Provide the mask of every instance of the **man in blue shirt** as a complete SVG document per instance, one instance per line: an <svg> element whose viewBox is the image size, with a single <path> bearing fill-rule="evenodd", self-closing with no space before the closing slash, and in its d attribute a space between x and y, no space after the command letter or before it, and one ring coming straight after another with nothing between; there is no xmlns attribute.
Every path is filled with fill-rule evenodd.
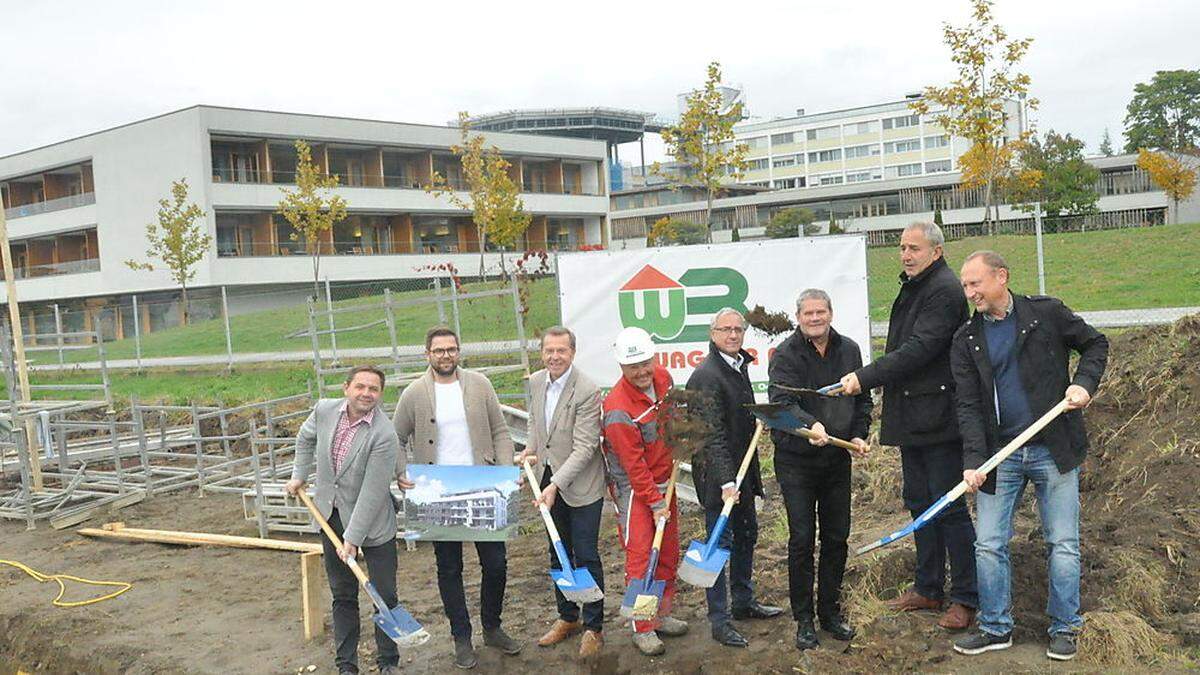
<svg viewBox="0 0 1200 675"><path fill-rule="evenodd" d="M1080 570L1078 468L1086 457L1087 441L1082 414L1099 384L1107 361L1108 340L1054 297L1013 295L1008 288L1009 270L1002 256L990 251L977 251L966 258L959 276L968 300L977 311L955 334L951 349L951 367L956 382L958 419L964 447L963 478L977 495L976 558L979 603L978 632L954 642L956 652L975 655L1012 646L1011 571L1008 548L1014 515L1027 483L1034 483L1048 556L1050 639L1047 657L1067 661L1076 655L1076 638L1084 623L1079 613ZM1068 412L1054 420L986 477L976 469L1065 397L1069 402ZM1081 354L1075 373L1068 377L1070 350Z"/></svg>

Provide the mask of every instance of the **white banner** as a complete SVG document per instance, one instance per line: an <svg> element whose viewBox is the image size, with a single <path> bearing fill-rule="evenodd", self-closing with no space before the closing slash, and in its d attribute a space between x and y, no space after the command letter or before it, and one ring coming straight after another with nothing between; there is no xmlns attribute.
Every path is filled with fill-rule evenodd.
<svg viewBox="0 0 1200 675"><path fill-rule="evenodd" d="M575 364L606 389L616 383L621 374L612 352L616 334L627 325L645 328L659 346L658 362L668 367L677 385L682 386L708 351L709 325L712 315L726 306L745 312L760 304L770 312L784 311L795 320L795 297L806 288L824 289L832 298L834 329L858 343L866 360L870 359L870 332L865 235L843 235L734 243L565 254L557 258L561 314L564 324L575 332L579 341ZM755 329L748 330L744 348L755 357L749 372L756 391L765 396L769 360L773 349L787 334L770 339Z"/></svg>

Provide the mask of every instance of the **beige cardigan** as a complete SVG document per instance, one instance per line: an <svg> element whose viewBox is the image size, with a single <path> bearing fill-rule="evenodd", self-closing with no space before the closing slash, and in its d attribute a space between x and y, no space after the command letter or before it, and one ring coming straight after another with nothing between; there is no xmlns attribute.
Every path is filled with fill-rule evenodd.
<svg viewBox="0 0 1200 675"><path fill-rule="evenodd" d="M458 368L458 381L463 391L463 400L475 464L511 466L513 462L514 446L495 391L490 381L482 374ZM408 385L400 396L393 419L394 425L402 447L397 457L396 475L404 478L408 461L424 464L436 463L437 436L435 391L432 370L427 370L425 374Z"/></svg>

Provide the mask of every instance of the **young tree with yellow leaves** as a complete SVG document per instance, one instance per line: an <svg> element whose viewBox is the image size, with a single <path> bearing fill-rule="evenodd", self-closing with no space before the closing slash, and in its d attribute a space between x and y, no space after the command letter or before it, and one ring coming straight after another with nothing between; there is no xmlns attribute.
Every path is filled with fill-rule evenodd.
<svg viewBox="0 0 1200 675"><path fill-rule="evenodd" d="M683 178L669 177L675 185L697 185L706 190L705 241L711 242L712 218L712 205L716 194L726 180L739 178L747 165L745 158L748 148L744 143L736 143L733 127L743 116L743 104L739 102L727 107L723 94L717 88L721 81L720 64L715 61L708 64L706 81L703 87L687 95L687 106L677 125L666 126L661 133L667 154L686 167ZM664 175L660 164L656 162L651 168L655 175Z"/></svg>
<svg viewBox="0 0 1200 675"><path fill-rule="evenodd" d="M922 99L913 102L910 108L922 115L930 114L934 103L946 108L933 117L949 134L969 140L972 147L959 159L963 186L984 188L985 218L990 235L994 233L995 205L1000 183L1018 176L1014 167L1018 150L1032 132L1024 131L1016 138L1006 138L1007 117L1005 104L1019 98L1031 109L1036 109L1038 101L1032 98L1025 100L1030 84L1029 76L1015 70L1031 44L1031 39L1012 39L993 17L991 0L972 0L972 21L962 28L943 23L943 41L950 48L951 58L957 69L957 77L947 86L926 88Z"/></svg>
<svg viewBox="0 0 1200 675"><path fill-rule="evenodd" d="M501 272L507 275L503 255L504 250L515 246L530 225L533 216L525 210L519 187L509 174L510 163L502 157L497 147L485 147L485 140L482 134L471 134L467 111L459 112L460 143L450 147L453 154L460 158L468 196L462 196L435 170L429 185L425 186L426 191L445 198L459 208L471 211L478 235L480 252L480 277L485 273L484 256L488 239L501 248Z"/></svg>
<svg viewBox="0 0 1200 675"><path fill-rule="evenodd" d="M284 197L278 204L277 213L291 224L293 231L290 235L291 241L303 241L306 252L312 257L314 277L314 298L320 297L319 272L322 233L331 230L334 224L346 218L347 208L345 200L339 195L328 195L328 191L338 186L339 180L337 175L327 175L313 163L309 145L304 140L295 140L297 154L296 177L296 189L281 188Z"/></svg>
<svg viewBox="0 0 1200 675"><path fill-rule="evenodd" d="M164 199L159 200L158 222L146 225L146 237L149 244L146 254L147 258L158 258L169 271L172 279L181 286L181 324L187 325L189 317L189 306L187 285L195 276L194 265L204 257L212 246L212 239L195 220L204 218L206 212L194 203L188 204L188 189L186 177L172 183L172 200ZM124 261L127 266L135 270L155 271L153 263L130 260Z"/></svg>
<svg viewBox="0 0 1200 675"><path fill-rule="evenodd" d="M1152 181L1165 192L1174 204L1174 220L1178 224L1179 212L1179 203L1192 195L1197 183L1198 171L1179 159L1164 152L1156 152L1141 148L1139 152L1137 165L1148 173Z"/></svg>

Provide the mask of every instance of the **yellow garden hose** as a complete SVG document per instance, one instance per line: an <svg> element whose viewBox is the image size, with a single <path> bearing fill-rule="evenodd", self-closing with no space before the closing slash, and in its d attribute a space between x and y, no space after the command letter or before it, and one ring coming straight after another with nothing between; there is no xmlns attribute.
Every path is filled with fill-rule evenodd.
<svg viewBox="0 0 1200 675"><path fill-rule="evenodd" d="M24 572L39 582L55 581L60 589L53 602L55 607L77 607L89 605L114 598L129 590L134 586L130 583L111 581L97 581L64 574L46 575L19 562L0 559L0 565L6 565L14 567ZM67 590L63 580L96 586L120 587L118 590L99 597L81 601L69 602L61 601Z"/></svg>

